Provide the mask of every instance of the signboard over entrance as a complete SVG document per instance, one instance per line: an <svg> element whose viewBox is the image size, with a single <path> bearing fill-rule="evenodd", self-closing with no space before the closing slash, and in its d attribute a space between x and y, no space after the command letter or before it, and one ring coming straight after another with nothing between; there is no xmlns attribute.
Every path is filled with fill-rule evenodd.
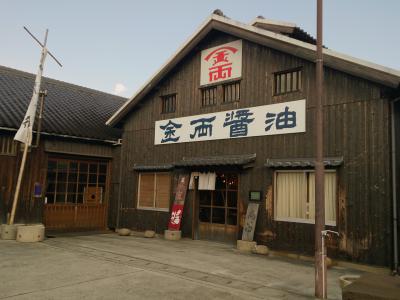
<svg viewBox="0 0 400 300"><path fill-rule="evenodd" d="M299 100L288 102L226 111L201 115L156 121L155 124L155 145L214 140L247 137L305 132L306 128L306 100Z"/></svg>
<svg viewBox="0 0 400 300"><path fill-rule="evenodd" d="M201 67L200 84L201 86L215 83L233 79L240 78L242 71L242 40L238 40L233 42L228 43L204 50L201 53Z"/></svg>

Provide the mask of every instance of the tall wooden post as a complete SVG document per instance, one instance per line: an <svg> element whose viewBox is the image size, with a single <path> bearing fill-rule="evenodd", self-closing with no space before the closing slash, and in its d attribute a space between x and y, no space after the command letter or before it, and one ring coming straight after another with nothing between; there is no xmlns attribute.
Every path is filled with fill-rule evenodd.
<svg viewBox="0 0 400 300"><path fill-rule="evenodd" d="M41 55L38 71L36 76L33 90L33 94L26 113L23 120L21 125L16 134L14 140L24 143L24 151L22 159L17 182L16 189L14 196L11 214L8 224L13 225L18 202L24 171L28 152L28 148L31 146L32 138L32 130L34 123L36 115L37 107L40 91L41 82L45 59L48 53L60 66L62 66L56 58L50 53L46 47L48 34L48 30L46 30L45 36L43 45L25 26L24 28L28 34L40 45L42 50Z"/></svg>
<svg viewBox="0 0 400 300"><path fill-rule="evenodd" d="M323 0L317 0L317 40L316 63L316 96L315 119L315 135L316 144L315 153L316 157L315 162L315 297L322 299L326 299L326 265L324 261L324 252L322 238L322 232L325 227L325 207L324 184L323 144L323 103L322 99L323 91L323 51L322 46L323 4Z"/></svg>
<svg viewBox="0 0 400 300"><path fill-rule="evenodd" d="M22 159L19 173L17 181L16 190L14 196L12 208L10 218L8 223L9 225L13 225L18 201L19 197L20 189L23 176L29 145L30 144L26 143L24 145L24 150Z"/></svg>

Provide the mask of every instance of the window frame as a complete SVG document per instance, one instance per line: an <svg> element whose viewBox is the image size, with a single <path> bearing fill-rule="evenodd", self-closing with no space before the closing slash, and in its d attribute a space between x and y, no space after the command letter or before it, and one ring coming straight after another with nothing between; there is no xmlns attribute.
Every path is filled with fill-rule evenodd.
<svg viewBox="0 0 400 300"><path fill-rule="evenodd" d="M315 224L315 219L290 218L292 217L277 217L277 199L276 195L277 187L277 174L282 173L314 173L315 175L315 170L311 169L298 169L286 170L280 169L282 170L274 170L273 197L273 208L274 210L273 215L274 221L287 222L296 223L311 224ZM325 219L325 226L337 226L338 220L338 175L336 169L325 169L324 172L327 173L335 173L336 181L336 196L334 200L335 212L335 221L329 221ZM309 178L307 178L307 185L309 185Z"/></svg>
<svg viewBox="0 0 400 300"><path fill-rule="evenodd" d="M239 173L233 172L217 172L216 176L221 178L224 177L229 178L235 178L236 182L236 187L230 189L226 181L224 188L219 188L215 187L215 190L198 190L199 193L197 218L199 223L212 225L238 227L239 225L239 188L240 184L239 179ZM216 209L224 209L224 223L213 222L213 211ZM210 221L205 221L200 219L200 213L202 208L210 209ZM225 198L223 205L217 205L214 203L217 196L219 192L224 194ZM230 206L228 203L229 193L236 193L236 206ZM236 219L235 224L229 224L228 221L229 212L233 210L236 214ZM210 203L208 204L201 203L201 193L208 193L210 197Z"/></svg>
<svg viewBox="0 0 400 300"><path fill-rule="evenodd" d="M212 85L210 86L201 87L200 89L201 93L201 108L212 107L217 105L218 103L219 85ZM214 91L213 95L215 96L214 101L212 104L209 104L205 105L204 97L206 92L210 93L212 89ZM210 100L210 98L207 99Z"/></svg>
<svg viewBox="0 0 400 300"><path fill-rule="evenodd" d="M177 104L177 93L172 93L163 95L160 96L161 100L161 114L169 114L174 113L176 112ZM169 101L173 102L172 103L171 108L172 106L172 110L167 110L169 111L163 110L165 109L169 106L165 103Z"/></svg>
<svg viewBox="0 0 400 300"><path fill-rule="evenodd" d="M293 93L300 92L303 90L303 67L295 67L297 68L293 68L281 71L275 72L273 74L273 85L272 87L274 96L279 96ZM292 84L293 73L297 74L296 78L296 83L297 89L293 89L293 82ZM292 90L288 91L288 81L287 83L288 74L290 74L290 76L291 86L290 84L291 89ZM281 78L284 74L285 78L284 87L282 90L282 85ZM278 86L278 80L279 82L279 93L277 88ZM283 92L281 91L284 90Z"/></svg>
<svg viewBox="0 0 400 300"><path fill-rule="evenodd" d="M18 145L13 136L9 136L5 135L0 137L0 156L16 156L17 154L18 149Z"/></svg>
<svg viewBox="0 0 400 300"><path fill-rule="evenodd" d="M172 178L172 173L170 172L140 172L139 175L138 182L137 195L137 199L136 208L139 210L146 210L153 211L168 212L170 211L171 201L170 197L169 199L169 203L168 208L157 208L155 207L156 203L156 196L157 180L157 176L158 174L169 175L170 183L170 185L169 194L171 198ZM142 174L152 174L156 177L154 178L153 195L153 207L144 207L140 206L140 196L141 178Z"/></svg>
<svg viewBox="0 0 400 300"><path fill-rule="evenodd" d="M87 205L91 204L85 198L85 192L89 187L102 188L98 205L108 203L109 195L110 165L109 161L103 160L88 160L76 158L58 157L49 157L47 161L46 176L46 181L44 192L44 196L47 197L53 196L53 200L45 202L48 205L58 204L71 205ZM58 179L60 173L66 174L65 181ZM58 165L62 163L67 165L67 169L59 169ZM55 169L49 169L49 162L53 162L56 166ZM54 180L49 180L49 174L54 172L55 176ZM87 164L86 171L81 171L81 164ZM57 201L57 196L61 195L64 197L64 201ZM74 181L70 181L70 177L72 174L76 174L76 178ZM71 168L71 164L77 164L76 172ZM96 164L96 172L90 170L90 166L92 166ZM90 176L95 176L96 182L90 182ZM74 196L74 202L68 201L68 196L72 196ZM50 192L49 187L50 184L54 184L54 190ZM85 182L79 180L82 175L86 178ZM85 188L79 193L79 187L80 185ZM64 192L58 189L64 185ZM100 170L103 166L106 168L104 172ZM74 190L70 190L70 186L74 186ZM99 178L104 176L104 182ZM77 199L82 199L82 203L81 201Z"/></svg>
<svg viewBox="0 0 400 300"><path fill-rule="evenodd" d="M222 84L222 104L228 104L238 102L240 101L242 92L241 91L241 80L237 80L228 82ZM234 93L239 95L237 99L231 100L226 101L225 98L227 88L232 86L237 86L235 85L238 85L238 90L236 90L236 87L235 87L232 89L236 92Z"/></svg>

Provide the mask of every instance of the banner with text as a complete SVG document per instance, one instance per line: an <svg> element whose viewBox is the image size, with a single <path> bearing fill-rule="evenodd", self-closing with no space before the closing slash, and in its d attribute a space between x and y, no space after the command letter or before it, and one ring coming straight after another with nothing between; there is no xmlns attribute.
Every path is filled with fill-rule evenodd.
<svg viewBox="0 0 400 300"><path fill-rule="evenodd" d="M306 131L306 100L298 100L294 101L274 104L226 111L172 119L160 120L155 122L155 145L167 144L225 139L270 135L297 133Z"/></svg>

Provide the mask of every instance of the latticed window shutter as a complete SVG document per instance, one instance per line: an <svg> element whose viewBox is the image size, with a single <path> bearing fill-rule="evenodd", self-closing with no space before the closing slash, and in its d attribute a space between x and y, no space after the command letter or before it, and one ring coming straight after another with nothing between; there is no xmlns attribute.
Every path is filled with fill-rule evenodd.
<svg viewBox="0 0 400 300"><path fill-rule="evenodd" d="M156 208L168 209L170 201L171 179L169 174L157 174L156 177Z"/></svg>
<svg viewBox="0 0 400 300"><path fill-rule="evenodd" d="M153 208L154 206L154 201L155 179L155 175L156 174L153 173L149 174L140 174L139 198L139 207L149 208Z"/></svg>
<svg viewBox="0 0 400 300"><path fill-rule="evenodd" d="M140 178L138 196L138 208L143 208L165 210L169 209L170 200L171 182L171 177L170 173L140 173Z"/></svg>

